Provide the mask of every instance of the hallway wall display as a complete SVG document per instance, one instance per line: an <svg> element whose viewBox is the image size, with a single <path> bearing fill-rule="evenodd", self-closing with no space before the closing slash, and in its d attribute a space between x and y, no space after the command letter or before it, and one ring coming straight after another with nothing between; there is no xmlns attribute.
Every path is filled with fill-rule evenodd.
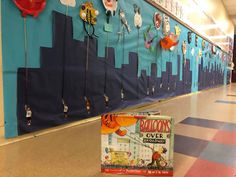
<svg viewBox="0 0 236 177"><path fill-rule="evenodd" d="M27 17L26 27L28 32L27 39L28 46L27 55L30 59L26 68L24 59L25 55L24 42L24 22L20 12L12 1L2 1L3 77L5 129L5 136L8 138L83 119L128 106L198 91L204 89L214 87L228 83L229 73L227 69L227 59L228 55L216 47L216 54L212 51L211 46L215 46L205 41L203 46L202 38L149 4L143 1L129 0L109 1L113 3L112 8L105 5L106 1L69 1L73 4L57 1L47 1L46 7L37 18ZM32 122L28 125L25 113L26 90L24 85L28 79L28 102L32 111ZM84 14L80 12L86 2L92 3L93 7ZM160 44L160 40L167 47L163 49ZM183 54L182 46L183 42L186 49ZM27 67L28 77L24 74ZM222 52L224 57L219 57Z"/></svg>

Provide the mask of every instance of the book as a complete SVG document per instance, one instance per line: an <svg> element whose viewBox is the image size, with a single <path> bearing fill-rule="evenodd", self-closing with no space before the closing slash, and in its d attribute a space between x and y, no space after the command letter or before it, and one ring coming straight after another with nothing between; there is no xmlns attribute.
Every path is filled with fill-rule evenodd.
<svg viewBox="0 0 236 177"><path fill-rule="evenodd" d="M174 136L174 122L172 118L168 116L158 115L160 113L152 112L144 112L140 113L110 113L102 115L101 120L101 170L103 173L124 174L131 174L153 176L173 176L173 158Z"/></svg>

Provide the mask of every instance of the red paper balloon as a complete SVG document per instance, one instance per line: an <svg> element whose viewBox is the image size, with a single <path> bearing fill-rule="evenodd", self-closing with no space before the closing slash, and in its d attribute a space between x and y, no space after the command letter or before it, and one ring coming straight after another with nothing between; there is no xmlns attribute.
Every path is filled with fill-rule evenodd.
<svg viewBox="0 0 236 177"><path fill-rule="evenodd" d="M28 15L33 15L31 16L36 17L38 16L40 12L42 12L46 5L46 0L13 0L13 1L16 5L22 12L22 16L25 17Z"/></svg>

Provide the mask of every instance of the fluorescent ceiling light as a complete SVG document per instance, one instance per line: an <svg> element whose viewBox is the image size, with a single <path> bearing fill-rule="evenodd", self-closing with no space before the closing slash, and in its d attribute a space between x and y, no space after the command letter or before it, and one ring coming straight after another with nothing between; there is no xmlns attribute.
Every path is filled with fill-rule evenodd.
<svg viewBox="0 0 236 177"><path fill-rule="evenodd" d="M217 36L209 36L209 38L214 39L223 39L228 37L225 35L219 35Z"/></svg>
<svg viewBox="0 0 236 177"><path fill-rule="evenodd" d="M219 45L229 45L229 43L227 42L219 42L215 44Z"/></svg>
<svg viewBox="0 0 236 177"><path fill-rule="evenodd" d="M210 25L206 25L199 27L203 30L216 29L220 27L216 24L208 24Z"/></svg>

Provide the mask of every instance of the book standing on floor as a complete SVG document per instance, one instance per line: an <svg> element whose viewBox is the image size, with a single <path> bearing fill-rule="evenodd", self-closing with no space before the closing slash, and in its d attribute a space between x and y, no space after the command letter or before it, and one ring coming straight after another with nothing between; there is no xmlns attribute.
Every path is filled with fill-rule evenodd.
<svg viewBox="0 0 236 177"><path fill-rule="evenodd" d="M114 113L102 115L101 122L101 142L102 146L101 151L101 171L105 173L122 174L131 174L155 176L173 176L173 152L174 134L173 130L174 126L173 118L166 116L158 115L152 112L151 113L145 112L147 113Z"/></svg>

